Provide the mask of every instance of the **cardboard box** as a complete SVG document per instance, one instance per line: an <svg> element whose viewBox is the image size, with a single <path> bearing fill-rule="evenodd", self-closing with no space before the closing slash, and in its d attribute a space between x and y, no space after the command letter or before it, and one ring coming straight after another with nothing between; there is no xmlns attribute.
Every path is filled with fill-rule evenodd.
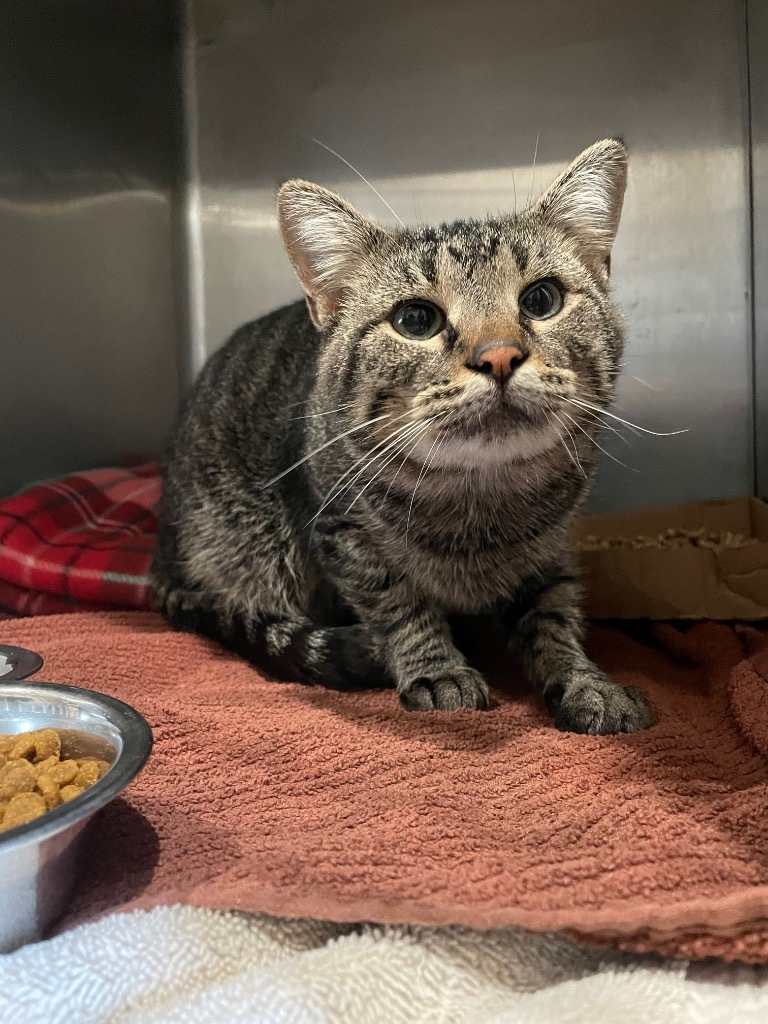
<svg viewBox="0 0 768 1024"><path fill-rule="evenodd" d="M750 496L731 500L701 502L645 511L587 516L577 525L576 544L582 562L587 593L586 612L593 619L689 619L752 620L768 618L768 504Z"/></svg>

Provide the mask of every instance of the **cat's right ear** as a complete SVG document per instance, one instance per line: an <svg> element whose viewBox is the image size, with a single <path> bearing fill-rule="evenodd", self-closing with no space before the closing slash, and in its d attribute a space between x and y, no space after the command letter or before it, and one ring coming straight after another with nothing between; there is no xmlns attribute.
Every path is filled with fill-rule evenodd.
<svg viewBox="0 0 768 1024"><path fill-rule="evenodd" d="M315 326L321 329L338 310L348 286L350 276L386 238L385 231L332 192L309 182L293 180L282 185L277 195L278 221L284 247L305 292L309 311Z"/></svg>
<svg viewBox="0 0 768 1024"><path fill-rule="evenodd" d="M611 250L619 224L627 179L627 153L623 142L618 139L605 139L586 149L546 191L532 209L545 219L556 225L578 242L582 254L587 263L599 272L608 272Z"/></svg>

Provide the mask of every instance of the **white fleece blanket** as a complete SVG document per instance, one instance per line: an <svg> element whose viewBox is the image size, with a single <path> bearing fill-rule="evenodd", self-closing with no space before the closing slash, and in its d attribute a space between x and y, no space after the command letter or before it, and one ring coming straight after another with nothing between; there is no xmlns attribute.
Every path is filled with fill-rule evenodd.
<svg viewBox="0 0 768 1024"><path fill-rule="evenodd" d="M310 921L283 921L259 915L233 915L180 906L110 917L0 958L0 1023L5 1024L328 1024L644 1024L764 1024L768 1019L768 972L762 969L688 966L581 949L562 937L529 935L513 930L474 932L459 928L349 927Z"/></svg>

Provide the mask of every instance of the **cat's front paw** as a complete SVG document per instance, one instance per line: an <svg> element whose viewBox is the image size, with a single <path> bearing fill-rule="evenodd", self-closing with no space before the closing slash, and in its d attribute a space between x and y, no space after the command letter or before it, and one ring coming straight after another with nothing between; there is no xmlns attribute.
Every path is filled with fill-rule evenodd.
<svg viewBox="0 0 768 1024"><path fill-rule="evenodd" d="M489 697L488 687L482 675L472 668L460 667L444 675L432 677L420 677L408 683L400 690L400 702L407 711L453 710L461 708L484 709L488 707Z"/></svg>
<svg viewBox="0 0 768 1024"><path fill-rule="evenodd" d="M594 735L603 735L623 732L627 733L641 731L653 725L653 717L644 697L637 689L630 687L620 687L596 668L573 672L564 680L553 681L544 689L544 700L557 728L566 731Z"/></svg>

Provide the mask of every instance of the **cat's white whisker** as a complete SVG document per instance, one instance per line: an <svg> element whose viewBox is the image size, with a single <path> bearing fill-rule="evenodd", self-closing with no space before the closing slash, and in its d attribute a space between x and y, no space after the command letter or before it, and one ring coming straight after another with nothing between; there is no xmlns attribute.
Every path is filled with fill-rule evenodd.
<svg viewBox="0 0 768 1024"><path fill-rule="evenodd" d="M298 460L279 474L262 484L260 489L264 489L274 484L298 467L320 452L347 436L382 420L391 418L390 414L385 414L373 418L348 430L341 433Z"/></svg>
<svg viewBox="0 0 768 1024"><path fill-rule="evenodd" d="M563 435L557 430L557 435L572 464L573 464L575 468L577 464L570 450L565 442Z"/></svg>
<svg viewBox="0 0 768 1024"><path fill-rule="evenodd" d="M290 403L285 406L286 409L297 408L295 407L303 406L310 403L313 399L311 397L295 403Z"/></svg>
<svg viewBox="0 0 768 1024"><path fill-rule="evenodd" d="M354 406L357 403L353 401L342 405L331 410L294 417L289 418L291 422L306 419L324 417L332 415Z"/></svg>
<svg viewBox="0 0 768 1024"><path fill-rule="evenodd" d="M567 419L588 438L590 442L604 454L613 461L632 472L639 473L638 469L628 466L605 449L572 417L568 414L564 413Z"/></svg>
<svg viewBox="0 0 768 1024"><path fill-rule="evenodd" d="M627 376L648 388L653 391L658 393L662 393L661 389L651 384L645 380L637 376L632 374L628 374Z"/></svg>
<svg viewBox="0 0 768 1024"><path fill-rule="evenodd" d="M578 454L578 446L575 437L562 419L553 410L552 414L556 420L560 423L568 434L574 447L574 453L572 455L562 435L558 433L562 444L574 465L578 467L585 479L587 479L587 475L580 461Z"/></svg>
<svg viewBox="0 0 768 1024"><path fill-rule="evenodd" d="M363 475L367 469L394 447L398 445L405 435L410 436L411 429L421 425L422 420L417 423L411 423L403 426L393 433L388 435L387 438L373 449L366 453L367 462L343 488L337 492L337 496L350 489ZM383 444L387 445L383 449L373 454L377 448L382 448Z"/></svg>
<svg viewBox="0 0 768 1024"><path fill-rule="evenodd" d="M382 465L363 487L347 508L345 514L349 513L354 505L368 488L391 462L402 452L404 448L414 436L420 439L428 429L432 421L431 419L416 425L415 430L399 438L396 447L395 451ZM375 457L378 459L385 453L381 453Z"/></svg>
<svg viewBox="0 0 768 1024"><path fill-rule="evenodd" d="M320 507L313 517L306 523L304 528L315 522L322 512L330 505L332 501L352 484L359 475L358 473L349 484L339 487L342 482L355 468L368 459L376 450L384 445L401 432L408 429L412 424L406 424L389 434L361 456L338 478L323 498ZM411 414L409 409L407 412L395 418L394 423Z"/></svg>
<svg viewBox="0 0 768 1024"><path fill-rule="evenodd" d="M583 408L588 409L617 421L631 428L653 436L662 437L668 437L683 434L688 432L688 428L669 432L659 432L648 429L633 423L619 416L579 399L572 398L570 401Z"/></svg>
<svg viewBox="0 0 768 1024"><path fill-rule="evenodd" d="M534 153L530 187L527 203L529 206L533 195L535 178L535 174L539 144L540 136L540 132L537 132L535 147Z"/></svg>
<svg viewBox="0 0 768 1024"><path fill-rule="evenodd" d="M413 195L413 200L414 210L416 218L417 223L419 224L423 223L421 214L420 205L417 193L414 190Z"/></svg>
<svg viewBox="0 0 768 1024"><path fill-rule="evenodd" d="M405 544L406 550L408 545L408 536L411 516L414 502L417 490L420 483L427 471L432 460L435 448L441 445L444 438L439 436L435 440L423 464L415 485L410 502L406 526L405 537Z"/></svg>
<svg viewBox="0 0 768 1024"><path fill-rule="evenodd" d="M418 446L422 439L421 435L418 435L412 445L409 447L389 484L384 496L382 503L382 507L385 505L392 487L403 468L413 452ZM447 412L437 414L437 416L442 416L447 415Z"/></svg>
<svg viewBox="0 0 768 1024"><path fill-rule="evenodd" d="M578 406L569 399L563 396L563 400L572 405L582 413L590 417L591 420L599 424L601 429L608 429L618 437L626 446L631 447L631 444L627 437L618 429L601 419L596 413ZM633 432L637 435L637 430Z"/></svg>
<svg viewBox="0 0 768 1024"><path fill-rule="evenodd" d="M362 458L354 464L358 466L361 461L365 463L344 486L339 488L330 500L334 500L355 485L369 467L371 465L399 443L402 437L409 432L416 424L408 423L389 434L372 448L365 452Z"/></svg>
<svg viewBox="0 0 768 1024"><path fill-rule="evenodd" d="M384 197L381 194L362 173L347 160L329 146L314 137L309 136L310 140L323 148L336 157L354 172L374 193L394 216L403 229L407 229L404 223Z"/></svg>
<svg viewBox="0 0 768 1024"><path fill-rule="evenodd" d="M601 418L600 414L596 408L589 409L583 404L578 404L572 399L565 399L580 413L589 416L595 420L602 428L611 430L625 442L630 447L630 441L622 434L620 429L615 428L608 423L607 419ZM643 436L641 430L628 422L620 423L620 427L623 426L633 435L637 437Z"/></svg>

